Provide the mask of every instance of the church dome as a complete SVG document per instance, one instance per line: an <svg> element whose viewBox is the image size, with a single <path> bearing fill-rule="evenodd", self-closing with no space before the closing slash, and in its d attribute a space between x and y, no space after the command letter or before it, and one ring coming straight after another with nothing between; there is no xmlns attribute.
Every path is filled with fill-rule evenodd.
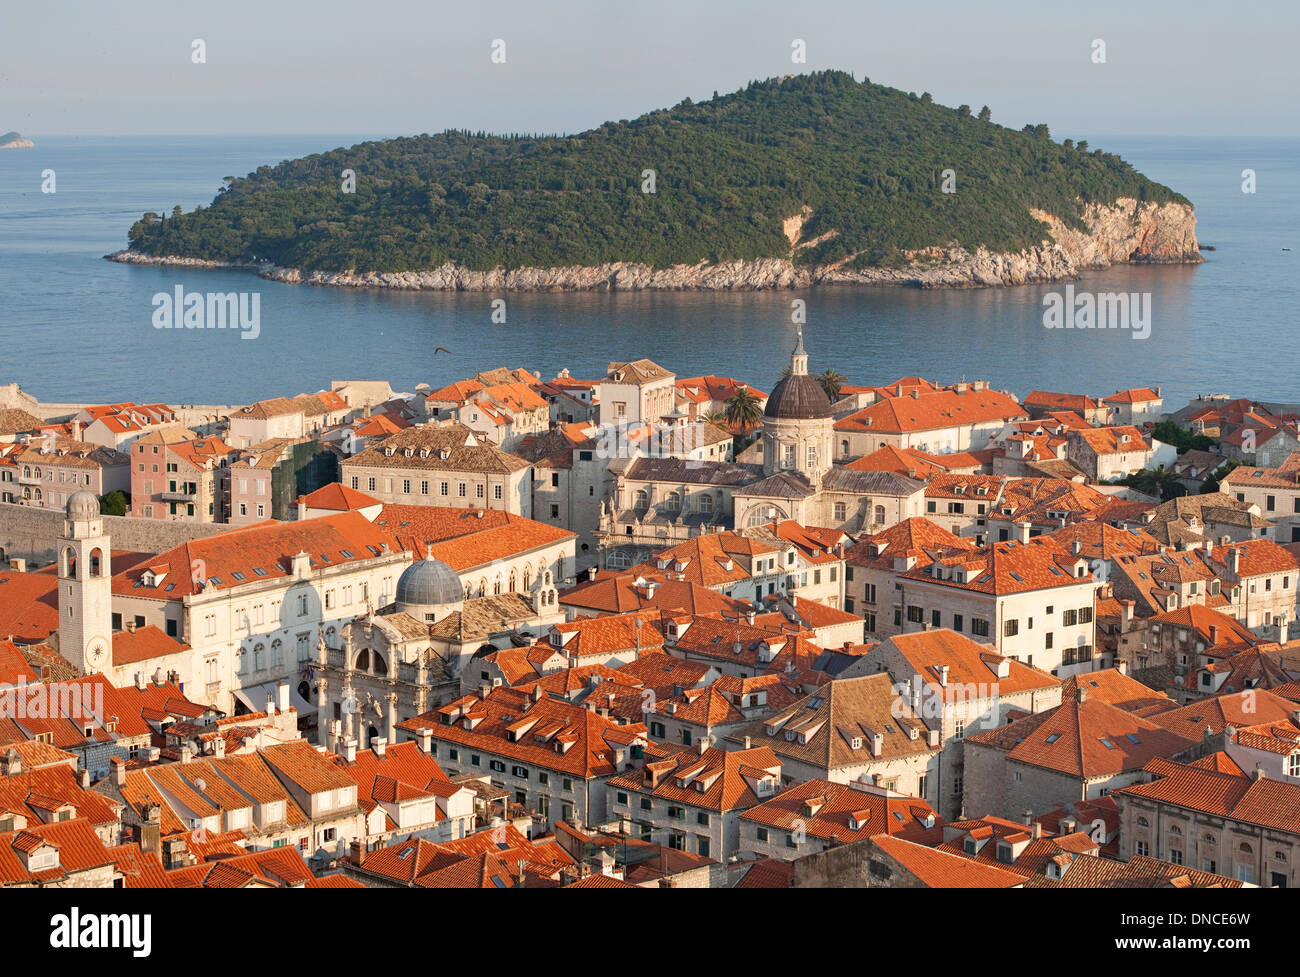
<svg viewBox="0 0 1300 977"><path fill-rule="evenodd" d="M66 508L67 518L74 521L82 521L100 518L101 512L99 500L97 496L90 492L84 491L75 492L69 499Z"/></svg>
<svg viewBox="0 0 1300 977"><path fill-rule="evenodd" d="M431 607L462 603L464 599L464 589L455 571L445 563L431 558L427 558L416 562L406 569L399 578L396 589L396 602L400 605Z"/></svg>
<svg viewBox="0 0 1300 977"><path fill-rule="evenodd" d="M772 391L767 401L764 414L766 418L799 420L826 419L832 418L832 405L821 385L812 377L805 374L790 374L783 378Z"/></svg>

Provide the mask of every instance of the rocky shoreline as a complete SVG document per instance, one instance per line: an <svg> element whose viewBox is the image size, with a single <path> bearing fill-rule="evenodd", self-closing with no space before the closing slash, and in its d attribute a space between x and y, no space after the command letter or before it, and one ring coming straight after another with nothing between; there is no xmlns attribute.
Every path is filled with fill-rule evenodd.
<svg viewBox="0 0 1300 977"><path fill-rule="evenodd" d="M473 270L450 263L421 272L322 272L280 267L270 263L229 263L182 257L156 257L123 250L104 257L117 262L185 268L233 268L251 271L270 281L338 287L449 291L714 290L757 290L802 288L823 283L932 288L972 288L1068 281L1087 271L1122 263L1198 263L1203 261L1195 235L1196 218L1190 205L1171 203L1160 205L1122 198L1112 205L1090 205L1083 216L1087 231L1070 228L1053 215L1034 210L1033 215L1047 224L1053 237L1038 246L1014 254L950 247L927 248L909 255L913 263L905 268L847 269L841 264L811 267L797 266L787 257L653 268L644 264L620 262L594 266Z"/></svg>

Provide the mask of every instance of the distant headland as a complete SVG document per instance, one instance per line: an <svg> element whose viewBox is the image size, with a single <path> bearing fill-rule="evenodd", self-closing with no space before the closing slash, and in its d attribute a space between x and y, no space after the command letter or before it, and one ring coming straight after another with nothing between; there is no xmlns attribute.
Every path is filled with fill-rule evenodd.
<svg viewBox="0 0 1300 977"><path fill-rule="evenodd" d="M34 148L34 142L15 131L9 131L0 136L0 149L13 149Z"/></svg>

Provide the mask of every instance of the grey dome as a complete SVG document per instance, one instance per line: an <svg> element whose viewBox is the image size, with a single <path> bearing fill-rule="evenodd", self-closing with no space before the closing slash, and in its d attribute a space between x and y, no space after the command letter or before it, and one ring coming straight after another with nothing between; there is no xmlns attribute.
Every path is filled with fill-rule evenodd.
<svg viewBox="0 0 1300 977"><path fill-rule="evenodd" d="M804 420L811 419L827 419L832 417L832 405L821 385L812 377L805 374L790 374L783 378L772 391L767 401L764 414L767 418Z"/></svg>
<svg viewBox="0 0 1300 977"><path fill-rule="evenodd" d="M66 508L66 515L70 520L82 521L100 518L101 514L99 499L92 492L80 491L75 493L69 498Z"/></svg>
<svg viewBox="0 0 1300 977"><path fill-rule="evenodd" d="M427 607L461 603L464 599L464 590L456 573L450 566L438 560L428 558L416 562L406 569L399 578L396 589L396 602L400 605L407 605Z"/></svg>

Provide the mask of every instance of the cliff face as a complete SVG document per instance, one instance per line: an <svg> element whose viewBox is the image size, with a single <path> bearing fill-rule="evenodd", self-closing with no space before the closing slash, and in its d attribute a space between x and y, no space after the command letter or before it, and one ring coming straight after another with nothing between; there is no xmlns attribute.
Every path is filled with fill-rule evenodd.
<svg viewBox="0 0 1300 977"><path fill-rule="evenodd" d="M1083 271L1123 263L1193 263L1202 261L1195 235L1196 218L1190 206L1172 203L1159 205L1124 198L1111 205L1090 205L1083 216L1087 231L1071 229L1055 216L1037 210L1032 213L1048 226L1051 237L1035 247L1013 254L959 248L932 247L911 254L908 267L855 270L838 265L797 267L788 257L654 268L643 264L621 262L602 265L474 271L449 263L425 272L327 272L282 268L266 264L245 266L270 280L317 285L452 291L558 291L607 289L714 290L795 289L815 284L854 284L929 287L983 287L1069 280ZM121 262L189 267L231 267L221 263L185 258L157 258L128 251L108 256ZM796 248L803 219L786 222Z"/></svg>

